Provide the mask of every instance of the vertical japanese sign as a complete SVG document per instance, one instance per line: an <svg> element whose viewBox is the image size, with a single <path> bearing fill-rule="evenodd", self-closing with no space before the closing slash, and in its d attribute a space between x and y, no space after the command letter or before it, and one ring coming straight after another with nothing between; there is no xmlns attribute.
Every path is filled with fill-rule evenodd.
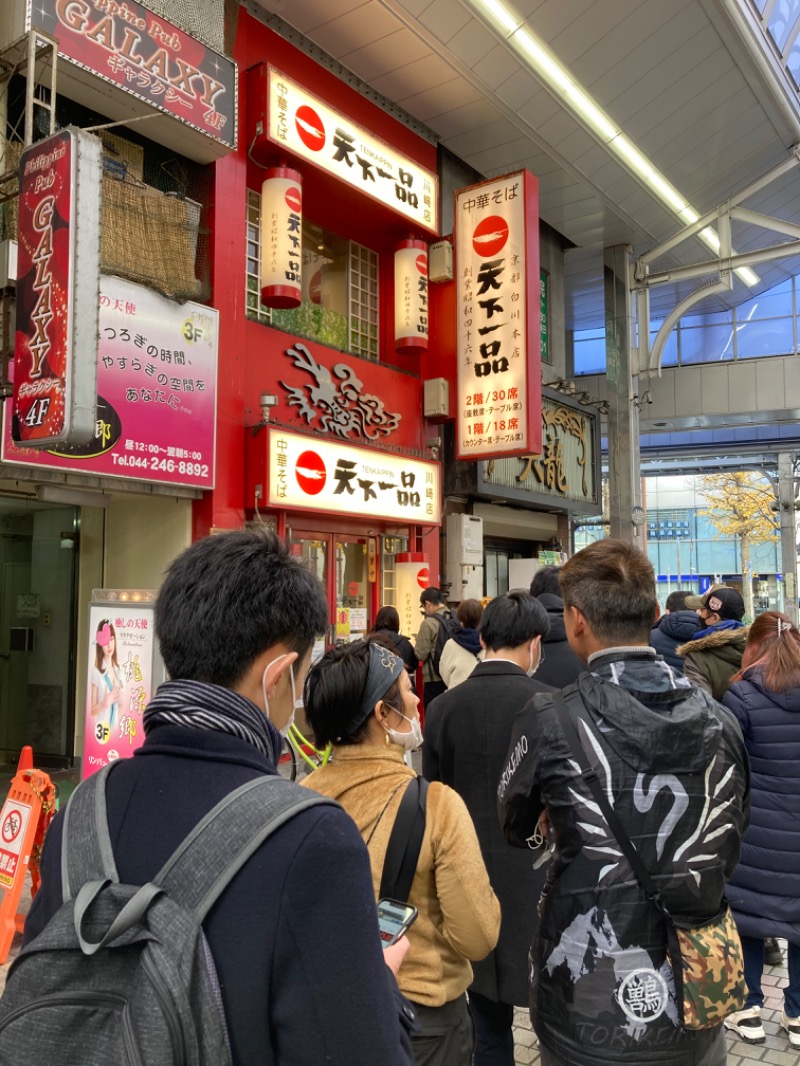
<svg viewBox="0 0 800 1066"><path fill-rule="evenodd" d="M85 778L111 761L131 755L145 740L142 722L144 711L153 693L155 652L154 613L153 606L121 601L112 603L92 603L89 612L89 647L84 748L81 774Z"/></svg>
<svg viewBox="0 0 800 1066"><path fill-rule="evenodd" d="M99 297L95 294L95 313L99 303L100 341L93 332L91 345L84 349L84 362L94 363L97 382L92 401L92 429L86 445L59 444L37 449L19 447L4 426L2 457L6 462L154 482L212 488L214 483L218 311L196 303L175 304L149 289L112 276L102 276ZM97 353L93 360L85 357L89 351Z"/></svg>
<svg viewBox="0 0 800 1066"><path fill-rule="evenodd" d="M540 271L540 337L541 361L547 363L551 361L549 341L549 275L544 271Z"/></svg>
<svg viewBox="0 0 800 1066"><path fill-rule="evenodd" d="M422 618L420 614L420 593L431 585L429 558L423 553L404 552L397 554L395 564L396 606L400 619L400 632L407 636L416 637Z"/></svg>
<svg viewBox="0 0 800 1066"><path fill-rule="evenodd" d="M265 306L283 309L295 308L300 305L302 298L302 174L288 168L271 168L262 184L261 205L261 301Z"/></svg>
<svg viewBox="0 0 800 1066"><path fill-rule="evenodd" d="M538 182L528 171L521 171L456 192L455 212L457 305L457 352L458 366L457 457L465 460L509 457L541 451L541 388L539 307Z"/></svg>
<svg viewBox="0 0 800 1066"><path fill-rule="evenodd" d="M85 444L93 437L95 422L96 362L85 353L95 351L97 340L100 239L99 216L102 147L100 140L71 127L28 148L21 156L18 235L18 268L14 368L13 437L24 447L42 447L59 442Z"/></svg>
<svg viewBox="0 0 800 1066"><path fill-rule="evenodd" d="M268 93L269 140L328 173L438 236L438 176L397 152L393 147L332 108L275 68L270 67Z"/></svg>

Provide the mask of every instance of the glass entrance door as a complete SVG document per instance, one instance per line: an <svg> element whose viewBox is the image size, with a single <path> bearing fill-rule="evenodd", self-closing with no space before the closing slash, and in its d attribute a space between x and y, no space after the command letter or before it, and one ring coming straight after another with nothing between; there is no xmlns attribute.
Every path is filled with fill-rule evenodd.
<svg viewBox="0 0 800 1066"><path fill-rule="evenodd" d="M369 567L367 539L335 537L336 574L335 579L336 635L339 640L351 641L365 637L371 623L369 616Z"/></svg>

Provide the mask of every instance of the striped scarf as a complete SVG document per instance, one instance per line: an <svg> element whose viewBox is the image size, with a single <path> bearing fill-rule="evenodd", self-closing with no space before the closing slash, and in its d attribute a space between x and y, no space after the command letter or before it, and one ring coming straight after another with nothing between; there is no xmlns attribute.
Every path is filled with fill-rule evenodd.
<svg viewBox="0 0 800 1066"><path fill-rule="evenodd" d="M229 689L217 685L185 679L167 681L160 686L144 711L143 725L146 736L157 725L164 723L195 729L214 731L236 736L255 747L272 765L276 765L281 748L281 738L262 710L248 699Z"/></svg>

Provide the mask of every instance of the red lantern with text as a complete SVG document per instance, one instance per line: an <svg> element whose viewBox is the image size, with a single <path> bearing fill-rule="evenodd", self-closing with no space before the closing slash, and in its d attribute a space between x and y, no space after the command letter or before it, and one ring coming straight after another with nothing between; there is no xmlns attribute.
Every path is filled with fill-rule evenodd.
<svg viewBox="0 0 800 1066"><path fill-rule="evenodd" d="M400 354L418 354L428 349L428 244L421 240L408 239L400 243L395 253L395 349Z"/></svg>
<svg viewBox="0 0 800 1066"><path fill-rule="evenodd" d="M292 169L281 167L267 170L261 193L261 302L266 306L278 309L298 308L302 300L302 174Z"/></svg>

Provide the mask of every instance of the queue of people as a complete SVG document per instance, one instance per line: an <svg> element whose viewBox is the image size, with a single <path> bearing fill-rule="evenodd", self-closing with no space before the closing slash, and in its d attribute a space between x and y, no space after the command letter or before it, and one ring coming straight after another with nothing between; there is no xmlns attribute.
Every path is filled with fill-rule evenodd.
<svg viewBox="0 0 800 1066"><path fill-rule="evenodd" d="M92 801L93 818L108 813L98 881L74 884L79 865L61 850L84 810L79 799L53 821L42 856L42 884L26 924L24 945L0 1007L0 1062L8 1019L17 1017L49 930L75 912L76 946L125 943L116 962L155 950L146 927L148 905L115 908L125 885L153 900L178 848L216 814L215 806L272 779L284 806L199 917L209 951L182 968L214 966L231 1065L514 1066L513 1008L529 1004L543 1066L722 1066L726 1061L725 1029L751 1044L762 1041L764 938L777 935L789 941L789 978L781 1024L791 1047L800 1047L800 634L786 616L770 611L745 628L735 590L715 587L698 600L695 631L687 618L653 629L657 608L653 569L643 552L620 540L600 540L534 580L534 587L466 605L453 619L439 589L423 590L416 648L400 634L398 612L384 607L368 639L335 648L311 665L311 645L328 620L323 589L273 534L249 531L217 535L192 545L171 565L156 603L156 632L169 676L146 709L144 746L103 774L104 808ZM726 895L741 938L746 998L694 1028L684 1007L687 977L677 978L671 929L714 927L726 913ZM130 1050L132 1025L86 1010L75 995L38 1033L27 1061L57 1061L61 1026L91 1044L120 1024L120 1046ZM298 785L278 778L276 764L300 694L318 745L332 745L332 759ZM190 1010L171 1016L170 1036L197 1048ZM395 943L378 922L387 902L408 917ZM424 664L425 734L412 679L417 660ZM668 606L668 618L693 611L690 597ZM422 747L422 778L410 766L410 754ZM715 989L727 996L724 966Z"/></svg>

